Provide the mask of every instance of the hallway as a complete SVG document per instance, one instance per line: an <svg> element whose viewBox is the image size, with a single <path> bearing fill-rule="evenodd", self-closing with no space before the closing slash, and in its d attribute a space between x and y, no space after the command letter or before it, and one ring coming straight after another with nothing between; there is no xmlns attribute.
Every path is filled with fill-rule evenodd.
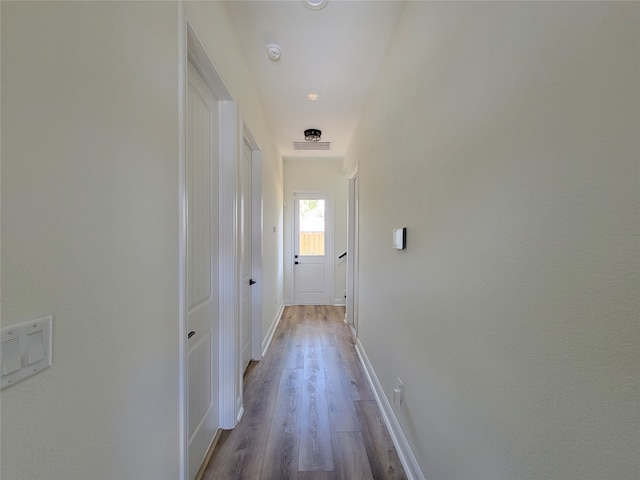
<svg viewBox="0 0 640 480"><path fill-rule="evenodd" d="M376 404L373 395L355 351L349 330L343 321L345 308L328 306L290 306L285 309L271 345L262 361L250 363L244 378L244 416L236 428L223 432L202 478L206 480L223 479L308 479L407 479Z"/></svg>

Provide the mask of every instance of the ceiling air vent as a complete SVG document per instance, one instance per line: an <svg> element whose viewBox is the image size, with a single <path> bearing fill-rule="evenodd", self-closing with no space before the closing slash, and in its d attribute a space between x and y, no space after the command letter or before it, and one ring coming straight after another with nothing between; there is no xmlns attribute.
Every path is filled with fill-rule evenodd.
<svg viewBox="0 0 640 480"><path fill-rule="evenodd" d="M321 141L311 142L301 141L299 142L294 140L293 145L293 149L297 151L329 151L331 148L331 141Z"/></svg>

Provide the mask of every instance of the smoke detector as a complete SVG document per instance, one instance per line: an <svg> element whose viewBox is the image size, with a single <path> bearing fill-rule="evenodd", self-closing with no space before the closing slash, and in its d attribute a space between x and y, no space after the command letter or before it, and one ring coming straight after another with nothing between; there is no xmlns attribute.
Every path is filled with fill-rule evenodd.
<svg viewBox="0 0 640 480"><path fill-rule="evenodd" d="M274 43L272 43L267 46L267 52L268 56L271 61L275 62L279 61L279 60L281 56L281 47Z"/></svg>

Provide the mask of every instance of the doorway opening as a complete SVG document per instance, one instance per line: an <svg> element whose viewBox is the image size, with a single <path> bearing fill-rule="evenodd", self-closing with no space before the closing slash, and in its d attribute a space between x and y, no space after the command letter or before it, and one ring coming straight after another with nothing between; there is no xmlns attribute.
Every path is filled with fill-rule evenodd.
<svg viewBox="0 0 640 480"><path fill-rule="evenodd" d="M240 177L239 206L241 282L240 290L241 308L241 364L243 373L251 360L260 360L262 356L262 298L263 289L262 276L263 260L262 253L263 231L262 167L262 153L248 127L244 125L244 138L240 160L239 173Z"/></svg>

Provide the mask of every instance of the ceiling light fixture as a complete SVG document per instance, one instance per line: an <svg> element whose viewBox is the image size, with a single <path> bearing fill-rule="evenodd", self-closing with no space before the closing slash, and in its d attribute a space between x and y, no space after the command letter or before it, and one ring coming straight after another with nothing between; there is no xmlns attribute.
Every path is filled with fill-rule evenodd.
<svg viewBox="0 0 640 480"><path fill-rule="evenodd" d="M306 97L309 101L314 101L318 100L319 96L319 94L315 92L311 92L307 94Z"/></svg>
<svg viewBox="0 0 640 480"><path fill-rule="evenodd" d="M304 131L305 140L309 142L316 142L320 140L322 131L318 129L308 129Z"/></svg>
<svg viewBox="0 0 640 480"><path fill-rule="evenodd" d="M302 0L302 2L306 8L316 11L325 8L328 2L328 0Z"/></svg>

